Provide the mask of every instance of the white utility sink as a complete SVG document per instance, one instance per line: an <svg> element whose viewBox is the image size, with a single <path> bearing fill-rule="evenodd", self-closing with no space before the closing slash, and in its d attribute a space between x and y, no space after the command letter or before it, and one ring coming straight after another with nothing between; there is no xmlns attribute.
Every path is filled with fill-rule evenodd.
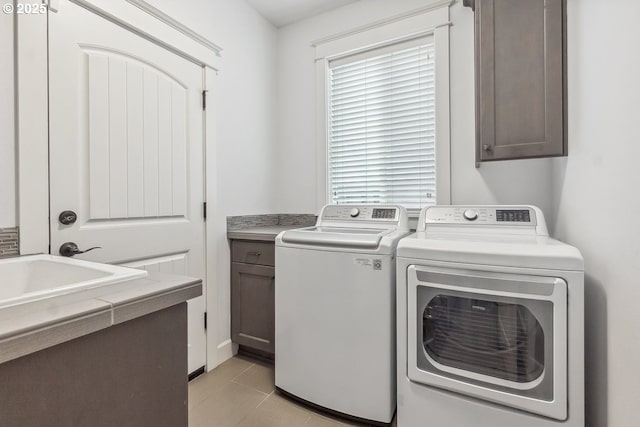
<svg viewBox="0 0 640 427"><path fill-rule="evenodd" d="M46 255L33 255L0 260L0 308L7 307L87 290L147 276L147 271L56 256Z"/></svg>

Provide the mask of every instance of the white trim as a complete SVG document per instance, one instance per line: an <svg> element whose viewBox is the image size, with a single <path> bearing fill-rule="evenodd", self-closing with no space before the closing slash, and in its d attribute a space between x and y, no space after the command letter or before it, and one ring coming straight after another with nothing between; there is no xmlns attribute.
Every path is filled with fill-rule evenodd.
<svg viewBox="0 0 640 427"><path fill-rule="evenodd" d="M15 75L16 119L17 203L18 224L20 228L20 253L24 255L38 253L49 253L49 195L48 122L48 70L47 57L48 27L46 14L32 14L28 15L16 14L15 19ZM20 0L19 3L29 3L29 0Z"/></svg>
<svg viewBox="0 0 640 427"><path fill-rule="evenodd" d="M436 9L451 6L456 0L441 0L427 6L415 9L374 22L349 30L312 41L312 47L316 47L320 45L360 33L392 23L423 14Z"/></svg>
<svg viewBox="0 0 640 427"><path fill-rule="evenodd" d="M120 26L137 35L193 63L217 69L216 62L220 55L220 50L211 50L200 43L181 31L169 26L152 15L132 4L131 7L125 8L129 4L111 1L105 4L105 0L68 0L115 24ZM179 32L170 31L174 34L163 34L170 28ZM64 13L64 5L62 5L57 13ZM179 38L188 38L187 43ZM166 28L158 28L158 24L160 25ZM165 41L172 40L171 44Z"/></svg>
<svg viewBox="0 0 640 427"><path fill-rule="evenodd" d="M434 27L425 29L398 37L371 44L366 46L362 46L354 49L342 52L338 54L327 57L320 58L316 58L316 62L328 59L332 61L339 60L344 57L348 57L376 49L380 49L397 44L402 43L429 36L434 34L435 30L439 28L452 26L452 22L447 22Z"/></svg>
<svg viewBox="0 0 640 427"><path fill-rule="evenodd" d="M215 52L218 57L223 49L206 38L173 18L144 0L125 0L129 3L139 8L159 20L206 47Z"/></svg>
<svg viewBox="0 0 640 427"><path fill-rule="evenodd" d="M450 57L449 26L440 26L435 29L434 33L436 57L436 167L436 196L437 204L444 205L449 205L451 202L451 170L450 135L451 131L450 126Z"/></svg>
<svg viewBox="0 0 640 427"><path fill-rule="evenodd" d="M449 18L449 9L444 7L430 8L422 13L408 16L401 20L394 20L388 23L373 26L366 31L359 31L344 37L336 38L317 45L315 49L315 60L330 59L379 47L394 43L431 34L439 27L451 25Z"/></svg>
<svg viewBox="0 0 640 427"><path fill-rule="evenodd" d="M230 338L220 343L217 347L217 355L218 365L223 363L227 360L233 357L237 353L238 349L238 345L233 343ZM208 365L208 371L213 369L217 366Z"/></svg>
<svg viewBox="0 0 640 427"><path fill-rule="evenodd" d="M53 12L57 12L59 9L59 0L43 0L43 3L48 3L48 5L49 11Z"/></svg>
<svg viewBox="0 0 640 427"><path fill-rule="evenodd" d="M328 149L327 142L328 136L327 132L328 114L328 96L326 83L329 70L329 60L316 61L316 127L317 146L316 144L317 159L316 180L317 178L316 211L320 212L323 207L327 202L328 198L327 173L328 165Z"/></svg>
<svg viewBox="0 0 640 427"><path fill-rule="evenodd" d="M207 108L203 113L205 152L204 166L205 198L207 205L207 219L205 223L205 252L207 287L205 294L205 308L207 310L206 351L206 365L208 370L215 368L220 362L218 346L217 326L218 318L218 264L216 239L217 197L217 164L216 117L214 103L217 98L217 72L210 68L204 68L204 88L207 92Z"/></svg>
<svg viewBox="0 0 640 427"><path fill-rule="evenodd" d="M451 25L448 6L453 2L448 0L435 3L427 7L358 28L344 33L314 42L316 58L316 86L317 188L317 209L319 210L330 200L327 183L327 162L328 158L327 135L327 84L329 61L349 55L433 34L436 53L436 194L437 204L451 204L450 127L450 54L449 29ZM417 210L411 213L413 217L419 215Z"/></svg>

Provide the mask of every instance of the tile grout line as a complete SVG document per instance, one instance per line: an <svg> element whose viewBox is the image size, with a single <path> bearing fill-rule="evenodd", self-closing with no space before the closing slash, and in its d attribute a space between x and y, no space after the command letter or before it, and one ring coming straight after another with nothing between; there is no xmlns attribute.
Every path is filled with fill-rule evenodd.
<svg viewBox="0 0 640 427"><path fill-rule="evenodd" d="M235 376L232 378L231 379L229 382L235 382L236 379L243 374L253 367L255 364L256 363L251 363L250 365Z"/></svg>
<svg viewBox="0 0 640 427"><path fill-rule="evenodd" d="M275 389L268 394L265 397L256 407L256 409L260 407L268 398L274 394L275 390Z"/></svg>
<svg viewBox="0 0 640 427"><path fill-rule="evenodd" d="M272 392L268 393L265 392L254 387L250 385L244 384L240 382L235 381L235 380L236 379L232 380L228 383L234 383L232 384L243 386L241 387L247 388L251 390L256 391L268 397Z"/></svg>
<svg viewBox="0 0 640 427"><path fill-rule="evenodd" d="M228 379L227 384L233 383L239 385L243 385L241 386L247 387L246 385L236 382L234 380L252 367L256 363L251 363L250 365L245 368L239 373L235 376L229 380ZM201 404L205 401L207 400L211 393L211 392L207 393L205 392L199 401L193 405L193 408ZM260 391L260 392L264 394L265 393Z"/></svg>
<svg viewBox="0 0 640 427"><path fill-rule="evenodd" d="M306 426L308 424L312 417L312 415L310 412L304 422L304 426Z"/></svg>
<svg viewBox="0 0 640 427"><path fill-rule="evenodd" d="M249 385L238 382L234 381L236 380L232 380L227 384L231 384L238 385L244 388L248 389L252 391L255 391L268 397L269 394L255 388Z"/></svg>
<svg viewBox="0 0 640 427"><path fill-rule="evenodd" d="M252 363L250 366L233 378L232 378L230 382L232 382L236 384L242 385L251 389L267 395L267 399L275 390L275 385L274 383L274 388L271 392L267 393L251 385L241 383L241 382L237 381L237 379L250 369L253 367L258 366L264 366L258 363ZM261 402L258 406L260 406Z"/></svg>

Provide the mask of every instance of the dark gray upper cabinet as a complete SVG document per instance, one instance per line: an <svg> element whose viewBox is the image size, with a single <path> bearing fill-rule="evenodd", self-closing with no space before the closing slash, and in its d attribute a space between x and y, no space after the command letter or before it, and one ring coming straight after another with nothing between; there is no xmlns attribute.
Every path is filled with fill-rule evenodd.
<svg viewBox="0 0 640 427"><path fill-rule="evenodd" d="M476 95L476 129L477 135L476 158L478 162L498 160L558 156L566 155L565 52L565 14L566 6L564 0L475 0Z"/></svg>

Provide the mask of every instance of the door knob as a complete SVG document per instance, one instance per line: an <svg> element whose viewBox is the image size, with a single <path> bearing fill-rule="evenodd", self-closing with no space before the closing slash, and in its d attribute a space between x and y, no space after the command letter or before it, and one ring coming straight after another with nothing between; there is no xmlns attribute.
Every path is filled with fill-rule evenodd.
<svg viewBox="0 0 640 427"><path fill-rule="evenodd" d="M77 215L74 211L66 210L59 214L59 222L64 225L69 225L74 224L77 220Z"/></svg>
<svg viewBox="0 0 640 427"><path fill-rule="evenodd" d="M91 251L95 249L99 249L102 247L93 247L86 250L80 250L76 243L72 242L66 242L61 245L59 249L60 255L66 257L72 257L76 255L85 253Z"/></svg>

